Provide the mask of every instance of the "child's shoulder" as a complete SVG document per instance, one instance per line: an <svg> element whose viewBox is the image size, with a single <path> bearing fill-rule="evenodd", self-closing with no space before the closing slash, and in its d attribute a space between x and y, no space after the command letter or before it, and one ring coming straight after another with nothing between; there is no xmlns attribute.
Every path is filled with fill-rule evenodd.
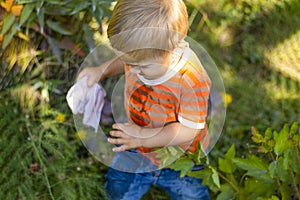
<svg viewBox="0 0 300 200"><path fill-rule="evenodd" d="M183 68L181 68L180 72L179 72L181 76L182 82L188 83L190 85L196 85L206 82L210 83L210 80L208 75L199 58L193 50L189 48L188 48L184 51L188 51L188 53L185 53L183 58L181 58L185 60L185 64Z"/></svg>

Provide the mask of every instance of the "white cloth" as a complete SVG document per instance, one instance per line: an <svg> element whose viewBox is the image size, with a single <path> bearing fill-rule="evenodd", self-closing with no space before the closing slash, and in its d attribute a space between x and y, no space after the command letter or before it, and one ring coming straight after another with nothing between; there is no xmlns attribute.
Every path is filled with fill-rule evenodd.
<svg viewBox="0 0 300 200"><path fill-rule="evenodd" d="M102 109L104 105L104 97L106 96L106 92L105 91L100 84L95 84L91 87L87 87L87 78L85 75L84 77L78 80L77 81L69 90L66 98L69 106L72 111L73 114L83 114L83 124L93 127L95 130L95 132L97 132L101 116Z"/></svg>

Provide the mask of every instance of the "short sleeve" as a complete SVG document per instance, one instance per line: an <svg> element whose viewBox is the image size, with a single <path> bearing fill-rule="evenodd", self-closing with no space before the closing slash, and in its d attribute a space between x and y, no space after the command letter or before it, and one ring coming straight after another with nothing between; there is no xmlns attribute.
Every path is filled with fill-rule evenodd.
<svg viewBox="0 0 300 200"><path fill-rule="evenodd" d="M182 76L181 85L181 92L179 104L178 121L182 124L188 127L195 129L203 129L205 128L208 106L208 102L211 82L205 71L204 73L200 71L195 69L189 70Z"/></svg>

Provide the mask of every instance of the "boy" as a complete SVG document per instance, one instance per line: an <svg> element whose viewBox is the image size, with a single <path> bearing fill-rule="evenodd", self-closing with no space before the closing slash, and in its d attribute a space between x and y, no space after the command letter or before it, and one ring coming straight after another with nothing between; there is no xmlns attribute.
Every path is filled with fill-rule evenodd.
<svg viewBox="0 0 300 200"><path fill-rule="evenodd" d="M200 62L184 40L188 30L188 15L185 5L182 0L119 0L114 9L108 28L108 35L112 46L119 56L113 60L93 68L86 68L80 73L78 78L87 76L89 86L110 76L125 74L125 105L128 116L128 123L114 125L107 142L118 145L111 150L115 152L127 152L132 150L136 153L150 160L154 166L160 166L160 160L156 156L159 148L169 146L178 146L185 151L194 152L199 142L205 147L207 143L207 136L206 119L209 93L210 89L210 80ZM110 167L107 176L106 188L109 199L119 199L133 200L140 199L152 185L156 185L167 191L173 199L209 199L208 188L201 185L201 180L187 176L180 179L178 172L168 168L158 169L148 172L131 173ZM119 161L119 165L125 162L126 158Z"/></svg>

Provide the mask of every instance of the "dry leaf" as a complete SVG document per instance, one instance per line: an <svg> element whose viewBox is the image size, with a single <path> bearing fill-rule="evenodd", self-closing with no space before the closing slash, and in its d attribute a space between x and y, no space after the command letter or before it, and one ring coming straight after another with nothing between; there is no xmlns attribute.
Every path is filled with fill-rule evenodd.
<svg viewBox="0 0 300 200"><path fill-rule="evenodd" d="M29 41L29 39L26 35L21 32L18 32L18 37L26 41Z"/></svg>

